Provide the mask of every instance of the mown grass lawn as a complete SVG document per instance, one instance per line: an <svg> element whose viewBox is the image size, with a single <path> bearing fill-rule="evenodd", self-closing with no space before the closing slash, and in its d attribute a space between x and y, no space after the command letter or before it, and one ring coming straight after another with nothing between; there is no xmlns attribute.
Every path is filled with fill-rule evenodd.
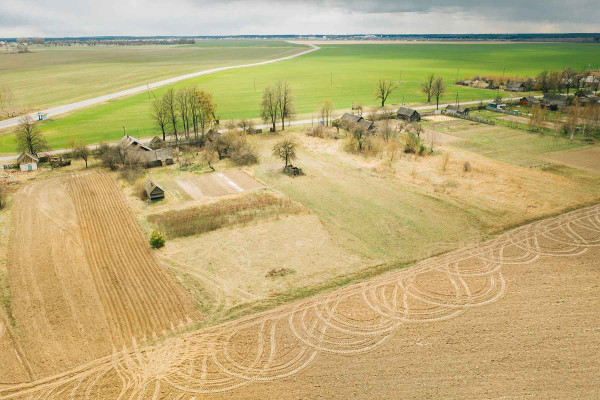
<svg viewBox="0 0 600 400"><path fill-rule="evenodd" d="M223 119L258 118L263 87L279 80L287 80L295 93L297 111L301 114L315 113L324 99L331 99L337 109L350 108L353 103L360 103L364 106L377 105L373 88L378 79L400 80L400 88L389 98L388 103L421 103L425 100L419 86L428 73L433 72L444 77L448 85L448 92L442 101L454 101L458 93L461 101L493 98L497 94L488 90L452 86L455 79L482 74L532 76L544 69L557 69L569 66L579 69L588 64L597 65L600 61L600 53L596 44L570 44L564 43L538 44L527 43L523 44L367 44L347 45L339 44L323 45L321 50L289 61L257 67L222 72L177 83L174 88L196 85L212 92L218 106L218 115ZM77 112L63 118L47 121L42 127L52 148L62 148L70 138L80 139L88 143L117 140L122 136L124 125L128 133L142 137L152 136L158 133L150 117L150 96L144 93ZM0 153L15 152L14 139L9 136L0 137ZM161 96L166 87L153 92L155 96Z"/></svg>

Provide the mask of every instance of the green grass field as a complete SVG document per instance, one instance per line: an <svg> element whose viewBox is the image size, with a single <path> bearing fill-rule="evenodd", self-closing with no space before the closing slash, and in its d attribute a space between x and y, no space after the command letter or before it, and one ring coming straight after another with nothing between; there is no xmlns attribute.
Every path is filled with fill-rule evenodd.
<svg viewBox="0 0 600 400"><path fill-rule="evenodd" d="M34 46L29 54L6 54L0 51L0 84L8 84L13 93L16 108L28 108L38 109L65 104L175 76L217 67L260 61L289 55L302 50L305 46L280 41L244 40L207 40L198 42L194 45L95 46L47 47Z"/></svg>
<svg viewBox="0 0 600 400"><path fill-rule="evenodd" d="M449 85L444 101L453 101L458 93L462 101L492 98L496 94L487 90L451 86L453 80L479 74L534 75L544 69L557 69L569 66L581 70L586 63L600 64L600 52L597 44L529 44L456 44L324 45L321 50L290 61L257 67L223 72L178 83L175 88L196 85L212 92L218 106L218 114L222 119L257 118L263 87L279 80L288 80L295 93L297 109L301 115L315 112L324 99L331 99L337 109L349 108L353 102L375 106L374 85L379 78L401 80L400 87L389 99L389 103L421 103L425 100L420 92L420 83L430 71L443 76ZM42 126L52 148L63 148L70 138L82 139L87 143L116 140L122 136L124 125L130 134L145 137L155 135L157 131L150 117L150 101L147 94L141 94L74 113L66 117L48 121ZM14 139L10 136L0 137L0 153L15 152ZM158 97L164 92L163 88L153 93Z"/></svg>

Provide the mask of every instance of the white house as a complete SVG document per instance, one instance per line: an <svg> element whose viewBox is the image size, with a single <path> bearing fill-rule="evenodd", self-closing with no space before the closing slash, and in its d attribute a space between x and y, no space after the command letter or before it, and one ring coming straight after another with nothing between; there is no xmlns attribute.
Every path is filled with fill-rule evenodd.
<svg viewBox="0 0 600 400"><path fill-rule="evenodd" d="M17 159L17 162L19 166L21 171L30 171L37 170L38 166L39 158L27 152L23 152Z"/></svg>

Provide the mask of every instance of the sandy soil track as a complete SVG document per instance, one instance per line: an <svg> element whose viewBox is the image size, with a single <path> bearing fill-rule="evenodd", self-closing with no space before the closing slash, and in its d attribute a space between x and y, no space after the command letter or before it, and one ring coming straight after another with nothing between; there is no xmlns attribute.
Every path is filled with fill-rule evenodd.
<svg viewBox="0 0 600 400"><path fill-rule="evenodd" d="M28 185L18 194L15 202L14 227L9 258L9 276L13 297L14 312L21 346L25 351L24 364L30 363L34 377L41 377L82 364L156 335L160 335L180 324L187 323L194 309L184 292L158 264L112 179L106 175L91 174L42 181Z"/></svg>
<svg viewBox="0 0 600 400"><path fill-rule="evenodd" d="M516 398L598 398L598 353L600 349L599 308L600 206L594 206L518 228L486 243L425 261L408 268L271 311L209 329L179 336L152 346L125 351L93 361L63 374L26 384L0 388L0 398L87 399L186 399L313 398L319 396L327 398Z"/></svg>
<svg viewBox="0 0 600 400"><path fill-rule="evenodd" d="M265 186L239 169L233 169L222 172L216 172L199 175L189 175L185 177L177 179L177 184L191 197L196 200L200 200L208 198L235 194L263 187Z"/></svg>

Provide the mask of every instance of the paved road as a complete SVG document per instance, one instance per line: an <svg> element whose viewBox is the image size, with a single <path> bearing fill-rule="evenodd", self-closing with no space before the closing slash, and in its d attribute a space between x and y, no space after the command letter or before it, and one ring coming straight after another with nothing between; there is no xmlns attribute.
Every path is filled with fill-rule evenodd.
<svg viewBox="0 0 600 400"><path fill-rule="evenodd" d="M319 50L319 46L310 45L308 50L289 56L279 58L255 63L231 66L221 67L182 75L137 87L89 99L48 109L40 112L51 116L55 116L98 104L114 99L135 94L188 79L227 70L251 67L274 63L291 59ZM1 121L0 122L0 129L16 126L19 122L21 116ZM37 112L29 114L32 118L37 119Z"/></svg>
<svg viewBox="0 0 600 400"><path fill-rule="evenodd" d="M0 165L14 162L19 154L0 157ZM489 103L495 99L488 99L486 100L482 100L461 102L461 106L468 105L473 105L483 103ZM315 122L316 120L311 120L308 119L304 120L297 120L289 123L290 126L305 125ZM70 151L69 149L59 149L46 152L50 155L58 155L66 153ZM413 109L420 110L425 110L432 109L433 105L426 105L424 106L413 107ZM265 124L261 125L256 125L255 128L262 129L269 129L272 124ZM511 98L505 98L504 101L512 101L520 99L522 97L515 97ZM456 103L451 103L440 104L438 108L442 109L447 106ZM145 143L149 143L152 138L139 139L140 142ZM98 146L96 145L90 145L89 147L92 151ZM226 132L228 129L223 129L219 132ZM110 142L109 145L113 145L118 142ZM277 124L278 128L281 124ZM314 51L315 49L309 50Z"/></svg>

